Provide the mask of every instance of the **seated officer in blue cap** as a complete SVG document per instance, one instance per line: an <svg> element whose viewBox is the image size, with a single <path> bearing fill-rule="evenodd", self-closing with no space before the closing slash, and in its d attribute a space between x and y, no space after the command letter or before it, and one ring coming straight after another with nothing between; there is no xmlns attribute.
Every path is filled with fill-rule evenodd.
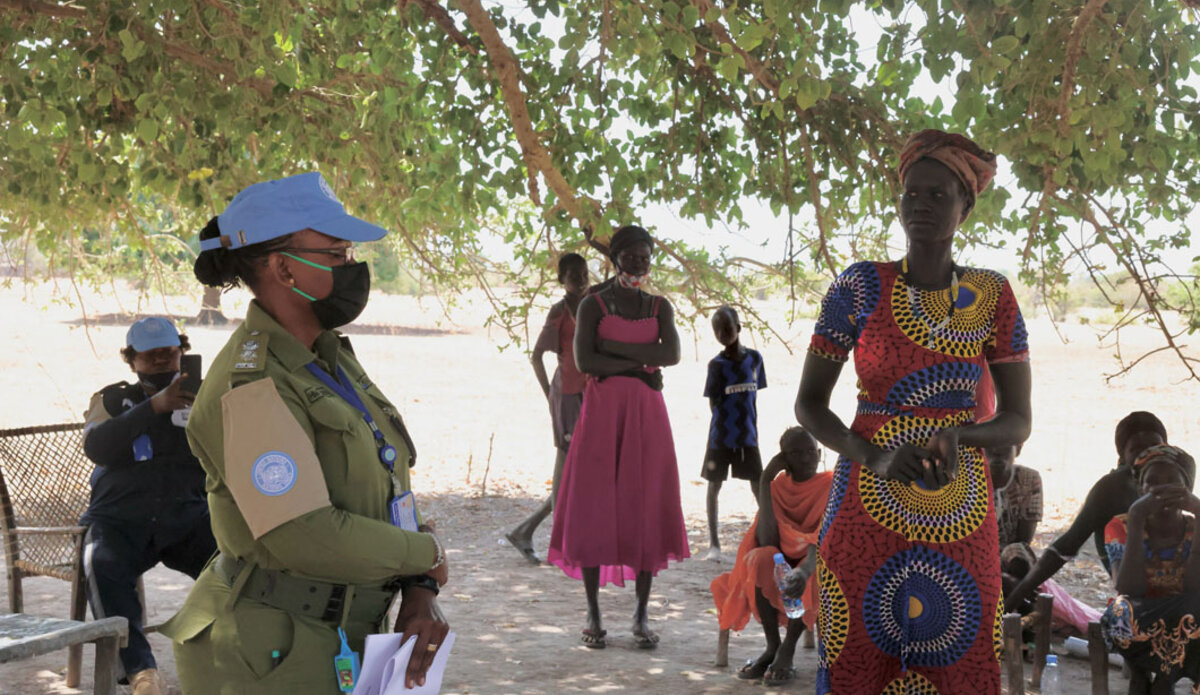
<svg viewBox="0 0 1200 695"><path fill-rule="evenodd" d="M80 523L88 527L84 552L84 568L88 584L88 598L96 617L123 616L129 621L129 644L120 650L120 660L134 695L157 695L161 692L155 659L141 628L142 606L136 589L139 576L160 562L195 579L216 550L205 497L205 473L188 446L184 427L194 395L181 389L180 358L190 345L167 319L152 317L139 320L128 329L122 356L137 376L137 383L117 382L94 394L86 418L84 452L95 463L90 504Z"/></svg>
<svg viewBox="0 0 1200 695"><path fill-rule="evenodd" d="M367 263L354 261L353 243L380 239L386 230L348 215L318 172L250 185L200 233L202 252L195 262L196 277L207 286L247 286L254 296L245 319L213 361L194 404L187 428L190 443L208 474L209 499L219 554L198 579L180 612L161 630L175 641L177 671L185 693L253 693L257 695L349 692L355 673L342 652L361 652L367 635L385 630L388 611L398 594L401 599L395 630L417 638L405 679L408 686L421 683L449 628L434 598L448 577L445 552L431 528L420 522L408 481L416 453L397 409L370 380L345 339L333 330L354 320L367 304L370 282Z"/></svg>

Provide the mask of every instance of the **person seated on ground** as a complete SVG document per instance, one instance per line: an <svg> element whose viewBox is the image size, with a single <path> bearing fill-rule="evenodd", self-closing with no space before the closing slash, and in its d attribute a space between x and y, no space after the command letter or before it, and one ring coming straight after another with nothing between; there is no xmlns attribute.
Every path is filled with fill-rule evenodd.
<svg viewBox="0 0 1200 695"><path fill-rule="evenodd" d="M1043 492L1040 474L1036 470L1014 463L1015 458L1020 455L1021 446L985 447L984 453L988 463L993 483L1000 548L1004 548L1013 543L1031 543L1043 513Z"/></svg>
<svg viewBox="0 0 1200 695"><path fill-rule="evenodd" d="M1115 434L1115 443L1118 456L1118 466L1098 480L1092 487L1075 519L1066 532L1054 540L1038 560L1034 568L1006 596L1006 609L1011 612L1017 612L1021 606L1030 600L1036 589L1055 574L1068 560L1072 559L1086 541L1089 535L1093 537L1098 554L1106 570L1112 575L1104 542L1104 528L1113 517L1126 512L1139 495L1132 465L1138 454L1148 447L1167 442L1167 432L1162 422L1154 414L1144 411L1134 411L1117 423Z"/></svg>
<svg viewBox="0 0 1200 695"><path fill-rule="evenodd" d="M87 526L84 554L84 571L88 581L88 597L95 617L122 616L129 621L128 645L119 651L120 661L134 695L158 695L161 691L156 662L142 629L142 607L137 590L137 578L160 562L195 579L216 550L205 492L205 473L188 445L184 429L194 394L182 390L181 357L190 344L167 319L152 317L139 320L129 328L121 355L139 379L135 384L120 382L107 386L93 396L85 419L84 452L97 465L91 477L91 501L80 523Z"/></svg>
<svg viewBox="0 0 1200 695"><path fill-rule="evenodd" d="M781 452L772 458L762 475L758 515L739 546L733 569L713 580L711 587L721 629L743 630L752 614L762 624L767 642L765 651L755 659L747 661L737 674L743 680L763 679L764 684L776 685L794 678L793 659L797 640L805 629L811 629L816 621L818 601L817 582L807 580L815 575L817 536L833 479L832 472L816 473L820 456L817 441L801 427L791 427L780 439ZM786 577L788 598L802 596L805 612L800 618L788 619L785 613L781 593L774 580L774 555L781 551L793 569ZM780 641L779 625L786 625L785 637Z"/></svg>
<svg viewBox="0 0 1200 695"><path fill-rule="evenodd" d="M551 494L534 513L505 535L510 545L516 549L532 564L540 564L532 543L534 533L538 527L553 510L563 469L573 432L581 410L586 378L579 370L575 362L573 347L577 309L588 288L588 268L586 259L578 253L567 253L558 260L558 279L565 289L564 297L552 306L532 351L531 360L536 378L549 404L556 454ZM558 363L552 378L548 378L542 359L547 351L557 353Z"/></svg>
<svg viewBox="0 0 1200 695"><path fill-rule="evenodd" d="M705 457L700 476L708 481L706 507L710 546L706 559L720 562L721 556L718 529L718 495L731 470L733 477L749 481L752 494L757 501L759 494L759 483L763 470L758 444L756 391L767 387L762 356L758 351L744 347L739 340L741 326L737 312L731 306L721 306L712 317L712 326L716 339L724 348L709 362L704 394L709 400L712 413Z"/></svg>
<svg viewBox="0 0 1200 695"><path fill-rule="evenodd" d="M1105 538L1118 596L1110 602L1101 623L1107 645L1123 655L1131 671L1129 694L1168 694L1174 692L1174 683L1185 677L1193 680L1194 692L1200 692L1200 553L1192 553L1194 539L1200 538L1200 500L1192 492L1195 479L1195 460L1180 448L1161 444L1143 451L1134 465L1141 495L1125 514L1118 515L1106 525Z"/></svg>
<svg viewBox="0 0 1200 695"><path fill-rule="evenodd" d="M1007 595L1036 565L1036 555L1030 546L1043 513L1043 490L1040 476L1035 470L1014 463L1014 458L1020 454L1021 446L985 448L995 492L995 504L1001 553L1002 582ZM1051 621L1053 631L1075 634L1086 634L1088 622L1100 620L1099 611L1073 598L1067 591L1049 578L1038 588L1038 592L1050 594L1054 599ZM1027 603L1020 608L1023 614L1032 613L1033 606Z"/></svg>

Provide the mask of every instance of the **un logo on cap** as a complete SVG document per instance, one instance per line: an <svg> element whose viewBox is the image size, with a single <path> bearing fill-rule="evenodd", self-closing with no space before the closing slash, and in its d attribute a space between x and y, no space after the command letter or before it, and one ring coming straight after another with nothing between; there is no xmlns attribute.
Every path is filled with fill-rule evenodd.
<svg viewBox="0 0 1200 695"><path fill-rule="evenodd" d="M251 474L254 487L261 493L268 496L279 496L289 491L294 485L298 477L298 469L293 459L285 453L278 451L269 451L259 456L253 464Z"/></svg>
<svg viewBox="0 0 1200 695"><path fill-rule="evenodd" d="M323 177L318 175L317 179L318 179L320 189L323 194L331 200L340 204L340 202L331 188Z"/></svg>

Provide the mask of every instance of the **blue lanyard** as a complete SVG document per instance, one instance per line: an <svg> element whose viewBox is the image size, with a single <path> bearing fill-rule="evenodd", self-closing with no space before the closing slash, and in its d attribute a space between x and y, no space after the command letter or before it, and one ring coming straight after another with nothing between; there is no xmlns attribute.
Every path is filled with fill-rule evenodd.
<svg viewBox="0 0 1200 695"><path fill-rule="evenodd" d="M398 455L396 449L388 443L350 381L340 366L337 369L338 379L336 380L312 361L306 365L307 369L325 385L350 405L359 411L367 425L371 430L376 441L380 462L392 473Z"/></svg>

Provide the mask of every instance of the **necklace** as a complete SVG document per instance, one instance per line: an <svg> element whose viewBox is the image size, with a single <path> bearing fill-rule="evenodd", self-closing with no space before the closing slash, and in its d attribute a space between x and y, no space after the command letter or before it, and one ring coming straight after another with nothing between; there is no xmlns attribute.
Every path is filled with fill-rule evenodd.
<svg viewBox="0 0 1200 695"><path fill-rule="evenodd" d="M959 280L957 272L957 267L952 264L949 308L946 316L930 329L930 337L946 328L954 314L959 295ZM908 296L910 306L914 315L918 313L916 309L919 303L919 298L916 289L911 282L908 273L908 262L906 254L901 263L901 270Z"/></svg>

